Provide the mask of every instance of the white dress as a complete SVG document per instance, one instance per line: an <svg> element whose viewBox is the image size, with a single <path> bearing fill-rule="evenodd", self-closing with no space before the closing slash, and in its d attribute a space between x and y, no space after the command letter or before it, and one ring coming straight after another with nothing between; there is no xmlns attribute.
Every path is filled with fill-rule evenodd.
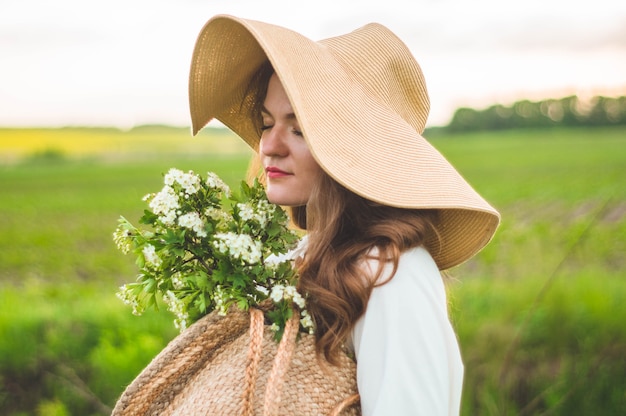
<svg viewBox="0 0 626 416"><path fill-rule="evenodd" d="M418 247L409 250L401 255L397 272L391 281L374 289L368 304L365 315L357 322L352 333L352 342L357 362L357 380L363 416L415 415L436 416L457 416L459 412L463 378L463 365L456 336L448 317L446 295L442 277L430 254L424 248ZM391 266L386 271L391 272Z"/></svg>

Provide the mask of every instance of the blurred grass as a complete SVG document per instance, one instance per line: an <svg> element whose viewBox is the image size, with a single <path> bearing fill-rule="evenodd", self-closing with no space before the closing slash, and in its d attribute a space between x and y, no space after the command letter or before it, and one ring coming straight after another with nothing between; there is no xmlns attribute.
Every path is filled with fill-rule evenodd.
<svg viewBox="0 0 626 416"><path fill-rule="evenodd" d="M457 329L466 366L463 415L545 414L574 415L618 415L626 406L626 281L626 151L626 128L566 129L559 128L460 135L433 138L432 142L503 215L503 222L491 244L472 260L448 273L452 319ZM201 172L216 171L233 187L243 178L251 153L237 139L207 131L203 137L191 138L187 129L147 128L131 131L77 129L37 130L38 142L21 140L33 131L0 131L0 223L0 414L104 414L127 384L174 334L171 316L164 311L137 318L113 296L118 285L133 279L137 271L131 259L116 251L111 238L119 214L136 220L144 209L143 195L161 189L161 175L171 167Z"/></svg>
<svg viewBox="0 0 626 416"><path fill-rule="evenodd" d="M464 354L466 373L462 415L548 414L569 415L620 415L626 407L626 314L626 215L626 130L618 128L605 129L562 129L513 131L462 135L438 139L433 142L486 198L502 212L503 222L492 242L475 258L451 272L450 293L452 315Z"/></svg>
<svg viewBox="0 0 626 416"><path fill-rule="evenodd" d="M110 413L110 404L123 388L162 348L169 339L176 335L169 318L162 314L150 312L141 317L129 316L126 308L121 308L109 285L98 282L83 284L76 282L30 282L26 285L5 287L0 293L0 301L5 312L0 320L2 339L0 343L0 407L3 415L18 414L66 414L85 415ZM38 406L49 410L37 411Z"/></svg>

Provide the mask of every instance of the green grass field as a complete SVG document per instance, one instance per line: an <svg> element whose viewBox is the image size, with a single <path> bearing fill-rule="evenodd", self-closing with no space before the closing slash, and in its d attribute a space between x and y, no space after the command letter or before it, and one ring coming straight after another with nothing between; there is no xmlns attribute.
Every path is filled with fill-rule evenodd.
<svg viewBox="0 0 626 416"><path fill-rule="evenodd" d="M621 415L626 407L626 162L626 128L562 129L477 133L433 138L432 142L502 214L504 220L492 243L473 260L448 272L450 308L467 367L462 415ZM187 129L147 127L126 132L110 129L0 130L0 381L0 415L106 415L125 385L176 334L167 311L136 317L114 297L118 285L133 280L137 270L132 259L117 251L111 239L120 214L134 222L143 210L142 195L161 189L161 175L171 167L217 172L233 187L243 178L251 152L227 131L210 129L193 139Z"/></svg>

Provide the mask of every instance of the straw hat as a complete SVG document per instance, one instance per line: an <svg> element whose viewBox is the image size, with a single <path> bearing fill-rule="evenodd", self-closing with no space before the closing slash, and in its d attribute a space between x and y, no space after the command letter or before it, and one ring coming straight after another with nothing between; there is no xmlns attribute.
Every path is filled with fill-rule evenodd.
<svg viewBox="0 0 626 416"><path fill-rule="evenodd" d="M476 254L492 237L499 223L499 214L467 183L447 160L422 137L429 110L429 101L422 71L406 45L386 27L373 23L347 34L315 42L295 32L276 25L219 14L211 19L200 32L193 54L190 77L190 108L194 135L210 121L215 118L231 129L256 150L261 137L249 114L256 97L249 96L251 80L262 64L269 59L286 92L312 154L322 168L339 183L363 197L389 206L439 210L438 243L427 244L440 270L456 266Z"/></svg>

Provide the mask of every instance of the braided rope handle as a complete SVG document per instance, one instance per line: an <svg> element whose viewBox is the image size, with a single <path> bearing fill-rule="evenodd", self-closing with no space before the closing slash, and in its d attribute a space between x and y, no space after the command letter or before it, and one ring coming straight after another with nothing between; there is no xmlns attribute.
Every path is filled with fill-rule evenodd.
<svg viewBox="0 0 626 416"><path fill-rule="evenodd" d="M250 344L247 357L245 378L244 382L243 407L242 416L253 416L254 410L253 404L254 404L255 383L257 376L262 350L264 323L264 316L262 310L255 308L250 308Z"/></svg>
<svg viewBox="0 0 626 416"><path fill-rule="evenodd" d="M288 371L296 346L296 342L300 323L298 314L294 313L287 323L277 350L266 385L263 408L263 416L272 416L277 414L280 402L284 378ZM244 383L243 404L242 416L254 416L254 399L256 382L262 353L264 325L264 314L261 309L250 308L250 343L248 351ZM357 403L360 398L359 393L348 397L338 404L331 412L329 416L337 416L344 410Z"/></svg>
<svg viewBox="0 0 626 416"><path fill-rule="evenodd" d="M279 345L266 386L263 415L266 416L271 416L276 414L280 403L280 399L284 378L288 370L296 344L296 339L300 323L298 314L294 313L292 317L287 322Z"/></svg>

